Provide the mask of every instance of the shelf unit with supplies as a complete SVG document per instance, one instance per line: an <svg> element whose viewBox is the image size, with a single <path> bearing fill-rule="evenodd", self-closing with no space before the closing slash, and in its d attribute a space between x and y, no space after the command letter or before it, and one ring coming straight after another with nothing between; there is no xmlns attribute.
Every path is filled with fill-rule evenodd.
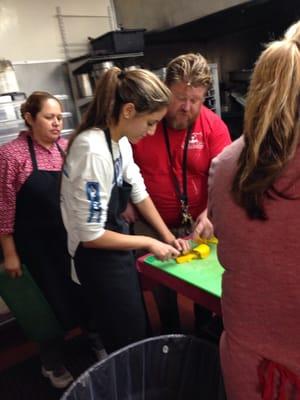
<svg viewBox="0 0 300 400"><path fill-rule="evenodd" d="M85 107L90 103L93 98L93 91L95 87L97 79L100 77L103 71L115 65L123 68L131 66L137 63L137 58L143 56L144 52L137 52L133 53L112 54L98 56L86 55L70 60L66 63L68 64L69 77L78 120L80 121L82 113ZM80 84L83 77L85 80L85 90L83 90ZM104 66L109 63L109 66Z"/></svg>
<svg viewBox="0 0 300 400"><path fill-rule="evenodd" d="M62 42L66 60L66 65L78 122L80 122L82 115L86 108L93 98L93 92L95 88L97 80L103 71L114 65L124 68L137 64L136 59L144 55L143 51L144 43L144 29L118 30L114 18L114 14L109 6L109 12L107 17L98 15L63 15L59 6L56 10ZM89 38L88 53L78 57L71 58L70 53L72 49L72 43L68 43L65 26L65 19L70 17L87 19L94 18L108 18L110 31L95 39ZM110 67L103 67L105 63L110 63Z"/></svg>
<svg viewBox="0 0 300 400"><path fill-rule="evenodd" d="M210 89L208 90L206 98L204 104L213 111L220 116L221 116L221 112L220 93L219 86L218 69L218 65L215 63L210 63L209 66L211 71L212 77L212 85Z"/></svg>
<svg viewBox="0 0 300 400"><path fill-rule="evenodd" d="M21 116L20 109L22 103L24 103L25 99L21 100L13 101L8 101L0 102L0 145L10 141L18 137L20 131L27 128L24 121ZM73 124L72 113L65 110L62 114L63 118L63 122L64 128L61 133L62 136L68 137L74 130ZM70 98L66 95L55 95L55 97L63 103Z"/></svg>

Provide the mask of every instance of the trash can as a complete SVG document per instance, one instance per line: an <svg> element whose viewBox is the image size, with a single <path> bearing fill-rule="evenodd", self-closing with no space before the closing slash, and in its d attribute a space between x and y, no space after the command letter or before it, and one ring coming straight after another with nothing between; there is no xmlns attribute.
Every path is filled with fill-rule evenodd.
<svg viewBox="0 0 300 400"><path fill-rule="evenodd" d="M220 366L218 350L217 346L205 341L191 336L179 335L168 335L151 338L132 344L112 354L106 359L94 365L79 377L64 394L60 400L166 400L226 400Z"/></svg>

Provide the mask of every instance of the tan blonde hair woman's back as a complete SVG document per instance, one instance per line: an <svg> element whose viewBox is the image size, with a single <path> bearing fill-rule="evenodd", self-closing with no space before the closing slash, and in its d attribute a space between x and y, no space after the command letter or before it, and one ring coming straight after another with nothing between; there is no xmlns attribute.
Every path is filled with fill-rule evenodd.
<svg viewBox="0 0 300 400"><path fill-rule="evenodd" d="M234 197L238 204L245 208L250 218L267 219L264 208L264 197L272 192L272 185L294 154L299 141L299 105L300 83L300 20L288 30L282 40L270 43L257 61L252 77L246 102L243 133L245 140L245 146L241 154L238 165L238 170L233 182L232 191Z"/></svg>

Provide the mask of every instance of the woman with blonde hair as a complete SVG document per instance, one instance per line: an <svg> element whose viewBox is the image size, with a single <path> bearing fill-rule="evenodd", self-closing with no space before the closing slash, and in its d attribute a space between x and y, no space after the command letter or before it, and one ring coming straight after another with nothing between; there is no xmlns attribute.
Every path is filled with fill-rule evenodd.
<svg viewBox="0 0 300 400"><path fill-rule="evenodd" d="M299 116L300 74L300 21L289 28L283 39L269 44L257 61L251 81L246 104L243 135L214 160L210 173L209 210L219 242L218 251L219 259L225 269L223 278L222 309L225 329L221 339L221 358L228 400L293 399L300 395L300 257L298 241L300 226L300 135Z"/></svg>
<svg viewBox="0 0 300 400"><path fill-rule="evenodd" d="M187 248L187 243L181 239L176 240L162 220L148 195L138 168L133 161L131 147L129 141L136 142L148 135L153 135L157 124L165 114L170 97L170 93L166 86L151 72L140 69L122 71L115 67L106 72L98 83L93 101L90 106L70 145L64 168L62 183L62 208L63 218L68 234L69 251L73 258L77 275L92 309L106 349L109 352L146 337L147 331L146 316L132 251L136 249L145 249L162 260L174 257ZM121 216L130 198L147 221L158 231L163 242L144 236L129 236L128 226Z"/></svg>

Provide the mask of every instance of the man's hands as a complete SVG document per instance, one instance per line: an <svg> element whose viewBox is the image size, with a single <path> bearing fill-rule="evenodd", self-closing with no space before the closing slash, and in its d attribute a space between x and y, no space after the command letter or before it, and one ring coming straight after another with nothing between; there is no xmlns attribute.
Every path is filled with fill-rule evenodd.
<svg viewBox="0 0 300 400"><path fill-rule="evenodd" d="M214 231L212 223L210 221L207 216L207 209L205 209L197 218L194 224L194 229L192 235L195 240L200 237L204 239L209 239L214 235Z"/></svg>

